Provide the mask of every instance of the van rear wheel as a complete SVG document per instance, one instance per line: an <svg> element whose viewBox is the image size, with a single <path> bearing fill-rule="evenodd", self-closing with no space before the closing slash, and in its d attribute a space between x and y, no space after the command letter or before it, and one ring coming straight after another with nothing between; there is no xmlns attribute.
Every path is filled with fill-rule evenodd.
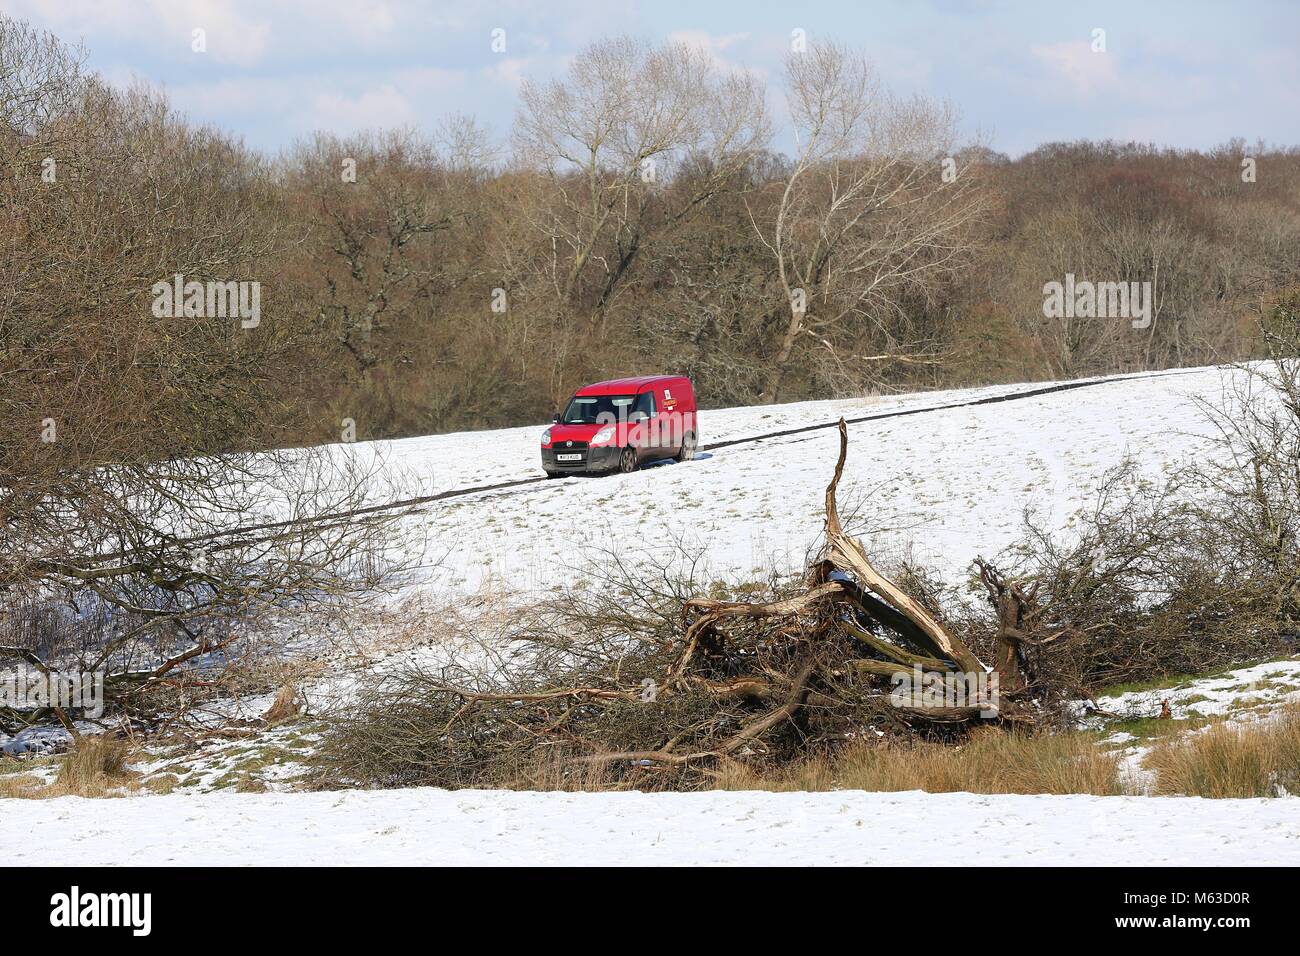
<svg viewBox="0 0 1300 956"><path fill-rule="evenodd" d="M631 447L626 447L620 452L618 468L621 473L630 473L636 470L637 466L637 457L635 449Z"/></svg>
<svg viewBox="0 0 1300 956"><path fill-rule="evenodd" d="M692 460L695 455L697 441L694 434L688 432L683 437L682 445L677 454L675 460L678 462L684 462Z"/></svg>

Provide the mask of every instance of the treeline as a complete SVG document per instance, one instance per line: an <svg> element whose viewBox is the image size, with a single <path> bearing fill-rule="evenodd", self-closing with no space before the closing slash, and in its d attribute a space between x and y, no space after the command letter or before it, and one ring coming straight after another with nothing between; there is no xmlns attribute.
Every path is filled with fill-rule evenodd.
<svg viewBox="0 0 1300 956"><path fill-rule="evenodd" d="M99 422L88 458L264 442L299 444L337 440L350 419L359 439L540 422L575 385L616 375L668 371L690 374L708 407L1208 364L1260 354L1259 323L1300 287L1300 151L1233 142L1206 153L1109 142L1046 145L1016 160L960 140L958 119L945 104L891 94L860 56L828 44L791 56L782 88L767 91L752 76L723 73L695 50L616 38L585 50L561 78L525 82L509 142L496 144L471 117L452 116L435 131L388 131L343 138L322 133L272 158L243 148L236 136L175 117L157 92L113 90L83 70L81 52L19 22L0 18L0 139L3 263L0 267L0 362L7 427L35 429L37 421ZM211 315L154 316L152 287L179 274L187 281L260 283L261 317L254 327ZM1083 282L1151 282L1151 319L1045 317L1044 285L1070 275Z"/></svg>

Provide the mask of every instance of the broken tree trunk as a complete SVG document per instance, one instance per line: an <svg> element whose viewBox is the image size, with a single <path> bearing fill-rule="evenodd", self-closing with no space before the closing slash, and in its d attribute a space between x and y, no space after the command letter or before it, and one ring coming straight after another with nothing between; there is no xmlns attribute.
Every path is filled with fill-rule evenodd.
<svg viewBox="0 0 1300 956"><path fill-rule="evenodd" d="M863 609L889 627L886 617L895 621L891 629L902 631L923 643L934 658L951 660L961 671L978 672L987 670L981 661L918 602L878 572L868 558L861 544L843 530L839 516L836 495L846 461L848 442L846 423L842 418L839 423L840 447L834 474L825 494L827 557L833 567L850 575L865 588L886 604L888 613L873 613L870 606Z"/></svg>

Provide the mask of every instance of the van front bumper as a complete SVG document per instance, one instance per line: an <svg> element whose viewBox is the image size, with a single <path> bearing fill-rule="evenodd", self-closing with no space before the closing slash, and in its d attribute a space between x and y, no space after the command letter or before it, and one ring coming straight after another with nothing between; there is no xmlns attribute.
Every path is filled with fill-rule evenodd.
<svg viewBox="0 0 1300 956"><path fill-rule="evenodd" d="M618 467L619 448L614 446L604 446L593 448L569 450L559 446L548 449L541 449L542 466L545 471L555 473L596 473L614 470ZM558 455L574 455L580 455L579 461L558 461Z"/></svg>

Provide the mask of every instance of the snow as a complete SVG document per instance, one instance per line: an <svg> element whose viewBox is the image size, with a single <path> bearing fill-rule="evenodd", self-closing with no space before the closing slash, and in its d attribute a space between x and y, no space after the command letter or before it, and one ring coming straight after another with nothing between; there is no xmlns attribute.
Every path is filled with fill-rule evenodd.
<svg viewBox="0 0 1300 956"><path fill-rule="evenodd" d="M838 792L816 794L743 792L588 794L414 789L276 794L219 793L96 800L77 798L5 802L6 829L35 834L38 839L14 842L7 850L8 865L545 865L945 865L959 859L986 865L1076 865L1082 861L1120 865L1300 865L1300 818L1290 800L1210 800L1205 799Z"/></svg>
<svg viewBox="0 0 1300 956"><path fill-rule="evenodd" d="M1098 696L1097 704L1103 712L1123 719L1158 718L1166 701L1169 705L1169 728L1184 736L1207 732L1218 721L1230 725L1258 724L1277 719L1287 707L1300 704L1300 658L1288 658L1231 669L1221 674L1200 676L1173 682L1168 686ZM1129 793L1150 793L1156 784L1155 773L1145 767L1145 759L1157 745L1157 740L1140 738L1124 730L1107 735L1102 742L1119 755L1121 776ZM1098 729L1106 727L1108 722L1079 703L1079 727ZM1197 722L1208 717L1210 722Z"/></svg>
<svg viewBox="0 0 1300 956"><path fill-rule="evenodd" d="M1127 717L1154 717L1160 713L1162 702L1169 701L1171 719L1228 715L1239 721L1244 713L1267 712L1282 704L1300 702L1300 658L1267 662L1230 670L1221 675L1190 679L1170 687L1128 692L1098 698L1098 705L1106 712Z"/></svg>
<svg viewBox="0 0 1300 956"><path fill-rule="evenodd" d="M41 837L10 849L11 864L638 864L942 864L957 858L992 864L1300 864L1300 820L1290 799L1209 801L1179 798L883 793L530 793L483 791L202 792L253 763L274 791L302 772L315 731L290 726L254 739L158 756L136 769L185 777L176 793L91 801L78 798L2 801L6 825ZM333 682L346 690L348 669L376 666L366 647L400 649L404 601L432 609L469 593L539 599L550 589L579 581L605 548L630 565L673 557L680 541L703 552L712 575L742 577L798 567L821 533L823 496L838 450L836 431L829 428L719 448L690 463L658 465L630 475L567 478L433 502L402 515L394 540L427 542L427 553L409 555L417 568L380 612L393 625L315 669L318 695ZM1236 372L1210 368L1133 377L1066 392L849 425L850 446L840 503L879 560L908 556L958 584L976 556L994 557L1021 538L1023 510L1033 506L1057 529L1094 497L1099 478L1128 455L1152 479L1211 451L1212 428L1196 400L1215 403ZM396 464L403 487L424 494L539 476L539 426L337 446L338 455ZM1168 698L1176 719L1265 709L1297 696L1300 660L1254 666L1168 688L1120 695L1100 703L1111 712L1153 716ZM700 412L701 440L706 443L896 410L925 409L1033 389L1041 384ZM367 500L385 501L395 485L386 480L366 489ZM1128 747L1135 775L1143 747ZM270 699L244 702L253 713ZM12 750L29 742L0 738Z"/></svg>
<svg viewBox="0 0 1300 956"><path fill-rule="evenodd" d="M1131 454L1147 477L1155 478L1186 457L1205 454L1212 427L1191 396L1216 400L1232 373L1209 367L1116 380L1080 389L981 406L948 409L849 425L850 447L840 504L847 515L855 503L863 505L856 530L883 559L912 556L951 582L961 581L976 555L992 557L1019 539L1025 507L1034 507L1057 525L1093 499L1101 474ZM717 577L752 577L769 569L794 570L821 533L823 497L839 449L836 431L830 428L706 451L693 463L654 465L631 475L577 476L435 502L402 518L403 532L428 545L413 587L444 598L491 589L534 594L581 579L589 559L603 551L616 551L631 564L671 557L679 540L705 554L706 565ZM375 452L437 492L540 475L539 426L488 432L470 432L373 444ZM1039 387L1016 386L700 412L701 442L723 441L788 428L898 410L927 409Z"/></svg>
<svg viewBox="0 0 1300 956"><path fill-rule="evenodd" d="M55 753L66 749L71 739L71 735L61 727L36 726L23 729L11 737L0 731L0 753L12 757L31 755L45 755Z"/></svg>

